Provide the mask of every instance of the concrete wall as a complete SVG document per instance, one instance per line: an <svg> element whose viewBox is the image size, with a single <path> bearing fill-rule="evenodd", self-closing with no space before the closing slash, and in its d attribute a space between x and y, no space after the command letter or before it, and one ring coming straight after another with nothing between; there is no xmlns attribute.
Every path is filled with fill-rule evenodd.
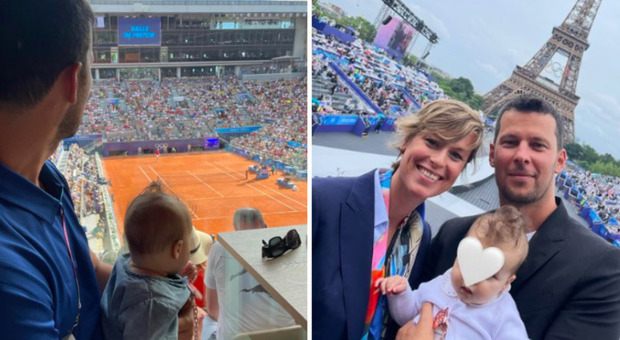
<svg viewBox="0 0 620 340"><path fill-rule="evenodd" d="M306 60L307 52L307 16L305 17L299 17L295 18L295 33L293 51L293 56L301 58L301 60Z"/></svg>

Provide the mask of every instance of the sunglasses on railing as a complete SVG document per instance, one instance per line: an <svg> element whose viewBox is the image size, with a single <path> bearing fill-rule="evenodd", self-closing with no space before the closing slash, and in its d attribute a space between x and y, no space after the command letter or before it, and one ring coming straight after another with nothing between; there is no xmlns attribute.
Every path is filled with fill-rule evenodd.
<svg viewBox="0 0 620 340"><path fill-rule="evenodd" d="M284 254L286 251L298 248L301 244L301 240L298 233L295 229L291 229L293 230L288 231L284 238L278 236L271 238L268 243L263 239L262 253L262 257L272 258L276 258Z"/></svg>

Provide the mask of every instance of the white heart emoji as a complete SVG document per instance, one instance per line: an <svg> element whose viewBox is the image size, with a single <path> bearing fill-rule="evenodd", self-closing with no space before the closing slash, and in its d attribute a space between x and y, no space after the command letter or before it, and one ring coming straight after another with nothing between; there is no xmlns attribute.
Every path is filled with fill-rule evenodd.
<svg viewBox="0 0 620 340"><path fill-rule="evenodd" d="M457 257L465 285L470 286L487 279L497 273L503 266L505 259L503 252L499 248L493 247L489 247L483 250L482 245L478 239L474 237L468 237L460 241L457 252Z"/></svg>

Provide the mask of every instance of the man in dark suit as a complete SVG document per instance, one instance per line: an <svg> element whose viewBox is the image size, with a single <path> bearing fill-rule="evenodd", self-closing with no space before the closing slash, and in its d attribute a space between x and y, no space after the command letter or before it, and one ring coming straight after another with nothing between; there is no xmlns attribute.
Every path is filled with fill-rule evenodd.
<svg viewBox="0 0 620 340"><path fill-rule="evenodd" d="M560 198L555 197L554 174L560 173L566 161L566 152L562 146L562 135L561 118L552 106L543 100L523 95L508 102L501 110L496 125L494 140L490 146L490 164L494 167L501 205L514 205L531 221L528 231L530 250L525 262L518 271L510 291L516 303L531 339L603 339L616 340L620 338L620 251L581 225L569 216ZM449 220L444 224L432 242L424 269L424 278L428 280L446 271L454 262L459 241L464 237L477 216Z"/></svg>

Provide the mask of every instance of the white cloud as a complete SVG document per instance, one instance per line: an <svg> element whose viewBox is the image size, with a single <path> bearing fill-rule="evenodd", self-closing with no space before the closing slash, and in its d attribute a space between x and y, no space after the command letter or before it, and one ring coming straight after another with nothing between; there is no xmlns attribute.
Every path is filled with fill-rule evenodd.
<svg viewBox="0 0 620 340"><path fill-rule="evenodd" d="M493 76L494 79L499 81L503 81L508 78L508 75L506 75L498 69L492 64L491 63L481 62L480 60L476 60L475 63L478 67L488 74L492 76Z"/></svg>
<svg viewBox="0 0 620 340"><path fill-rule="evenodd" d="M612 154L615 158L620 159L620 149L617 142L618 133L620 133L620 103L617 98L609 94L588 90L581 99L576 111L575 119L576 131L577 136L596 149L599 154L608 153Z"/></svg>
<svg viewBox="0 0 620 340"><path fill-rule="evenodd" d="M517 49L517 48L512 47L505 50L510 58L510 62L516 65L525 65L533 55L530 55L526 53L521 49Z"/></svg>

